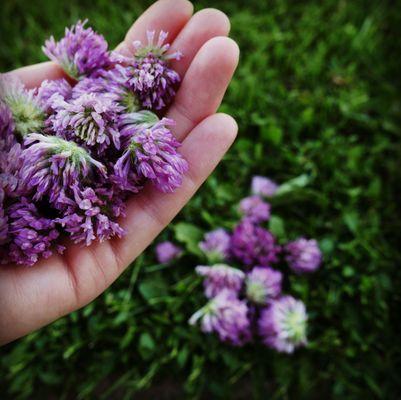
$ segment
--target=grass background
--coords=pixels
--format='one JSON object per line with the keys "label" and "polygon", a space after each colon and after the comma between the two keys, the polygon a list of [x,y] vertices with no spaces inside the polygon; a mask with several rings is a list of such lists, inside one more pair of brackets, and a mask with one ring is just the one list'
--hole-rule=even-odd
{"label": "grass background", "polygon": [[[0,398],[5,399],[121,399],[175,399],[179,398],[254,399],[397,399],[400,393],[401,349],[399,345],[400,319],[401,212],[400,207],[400,52],[396,45],[400,35],[401,17],[393,2],[377,1],[277,1],[204,0],[195,2],[196,8],[219,7],[231,17],[233,38],[238,41],[242,52],[240,65],[221,110],[235,115],[240,127],[239,139],[218,169],[161,238],[184,240],[188,250],[178,265],[160,271],[151,252],[144,253],[107,292],[87,307],[0,350]],[[310,347],[291,356],[279,355],[258,347],[233,349],[188,327],[187,319],[203,302],[198,280],[194,279],[193,267],[198,260],[191,250],[200,232],[222,225],[228,227],[235,221],[234,204],[247,193],[251,175],[266,174],[281,183],[302,175],[303,184],[272,204],[282,236],[289,239],[301,234],[318,238],[325,255],[324,268],[313,277],[292,282],[293,293],[305,301],[310,312]],[[149,5],[150,1],[68,0],[5,0],[1,6],[0,23],[0,71],[44,60],[39,47],[50,34],[61,36],[65,26],[85,18],[115,46],[134,19]]]}

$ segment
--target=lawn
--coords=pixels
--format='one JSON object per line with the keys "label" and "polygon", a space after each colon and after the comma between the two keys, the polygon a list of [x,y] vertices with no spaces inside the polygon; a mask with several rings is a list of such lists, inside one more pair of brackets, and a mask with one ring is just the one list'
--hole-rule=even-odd
{"label": "lawn", "polygon": [[[401,54],[396,45],[401,33],[401,13],[390,1],[277,1],[203,0],[195,2],[195,8],[218,7],[230,16],[232,27],[231,35],[241,46],[241,62],[220,110],[235,116],[239,126],[239,138],[213,175],[158,240],[167,239],[182,241],[184,228],[191,232],[208,231],[219,226],[231,227],[236,220],[235,206],[248,193],[251,177],[256,174],[268,176],[280,183],[302,176],[302,185],[273,201],[272,205],[289,239],[301,234],[318,239],[324,255],[323,267],[315,275],[292,282],[294,294],[306,303],[310,314],[309,346],[289,356],[275,353],[260,346],[233,348],[188,326],[188,317],[204,302],[199,279],[195,279],[194,267],[199,260],[187,250],[178,264],[162,269],[157,266],[152,249],[144,252],[107,292],[85,308],[59,320],[47,327],[0,349],[0,398],[5,399],[133,399],[212,399],[398,399],[400,391],[401,348],[399,344],[401,294],[401,210],[399,198],[401,177],[400,81],[399,74]],[[137,0],[61,0],[4,0],[0,17],[0,68],[2,72],[24,65],[46,60],[39,48],[50,34],[61,36],[65,26],[85,18],[115,46],[122,39],[125,31],[150,2]]]}

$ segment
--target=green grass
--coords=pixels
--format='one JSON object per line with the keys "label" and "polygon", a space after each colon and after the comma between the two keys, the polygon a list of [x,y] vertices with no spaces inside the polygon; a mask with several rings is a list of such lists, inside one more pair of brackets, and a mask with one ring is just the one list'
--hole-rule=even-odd
{"label": "green grass", "polygon": [[[280,183],[304,174],[308,183],[273,203],[274,213],[284,221],[284,236],[289,239],[301,234],[318,238],[324,251],[325,265],[315,276],[292,281],[293,293],[305,301],[310,312],[310,347],[291,356],[279,355],[258,347],[233,349],[187,326],[187,319],[203,302],[200,285],[192,273],[198,259],[188,250],[179,265],[158,271],[151,251],[143,254],[105,294],[85,308],[0,350],[0,397],[5,399],[68,398],[89,399],[134,398],[165,399],[187,398],[256,399],[397,399],[401,390],[398,370],[401,366],[401,352],[399,344],[400,320],[401,211],[399,206],[400,174],[400,80],[398,76],[401,56],[395,45],[399,39],[401,22],[400,12],[388,1],[246,1],[196,1],[196,7],[219,7],[231,17],[233,38],[238,41],[242,53],[240,65],[221,110],[235,115],[240,127],[239,139],[217,170],[162,237],[180,240],[184,222],[203,231],[220,226],[231,226],[235,221],[235,204],[247,193],[252,174],[268,175]],[[39,47],[50,34],[61,35],[65,26],[85,17],[115,46],[131,23],[149,2],[96,0],[40,1],[6,0],[0,15],[0,71],[44,60]]]}

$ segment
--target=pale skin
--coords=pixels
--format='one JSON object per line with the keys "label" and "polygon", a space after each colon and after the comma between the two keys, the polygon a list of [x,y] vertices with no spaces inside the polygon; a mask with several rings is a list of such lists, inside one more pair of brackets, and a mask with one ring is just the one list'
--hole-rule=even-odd
{"label": "pale skin", "polygon": [[[8,265],[0,267],[0,344],[5,344],[48,324],[57,319],[88,304],[110,286],[137,256],[143,252],[189,200],[217,165],[236,137],[237,125],[232,117],[216,112],[238,63],[239,49],[235,42],[227,37],[230,27],[228,18],[220,11],[213,9],[206,9],[193,14],[193,5],[188,0],[159,0],[143,13],[128,31],[124,40],[116,49],[125,54],[129,53],[130,45],[134,40],[146,41],[146,29],[168,31],[171,51],[180,50],[186,56],[171,66],[181,75],[182,83],[176,97],[166,115],[177,121],[173,132],[182,143],[181,152],[189,163],[190,169],[184,180],[182,187],[173,194],[162,194],[150,185],[128,202],[127,215],[120,223],[126,231],[125,237],[94,244],[89,247],[70,244],[63,255],[55,255],[29,268],[21,266]],[[45,79],[58,79],[64,74],[52,61],[21,68],[10,73],[20,77],[27,87],[36,87]]]}

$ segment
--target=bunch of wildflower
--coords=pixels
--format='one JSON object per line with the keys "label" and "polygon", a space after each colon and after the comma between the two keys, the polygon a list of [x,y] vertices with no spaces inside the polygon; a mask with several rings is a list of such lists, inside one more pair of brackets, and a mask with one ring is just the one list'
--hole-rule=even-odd
{"label": "bunch of wildflower", "polygon": [[106,40],[81,21],[66,30],[64,37],[58,41],[51,37],[43,48],[46,55],[64,70],[67,78],[43,81],[37,89],[28,90],[15,76],[0,75],[0,255],[2,262],[31,265],[57,251],[63,251],[58,241],[65,235],[75,242],[89,245],[95,240],[106,240],[114,236],[121,237],[124,233],[118,220],[125,215],[125,204],[128,196],[139,193],[148,182],[163,192],[172,192],[179,187],[188,168],[187,162],[179,152],[180,144],[170,131],[175,122],[162,116],[159,110],[173,100],[179,76],[170,66],[170,61],[179,59],[179,53],[169,53],[169,45],[164,43],[167,36],[163,31],[155,41],[155,32],[148,32],[148,44],[134,43],[132,57],[122,56],[109,51]]}
{"label": "bunch of wildflower", "polygon": [[259,340],[268,347],[280,352],[292,353],[296,348],[306,345],[307,315],[304,303],[284,293],[285,287],[285,265],[298,274],[315,271],[321,264],[322,256],[316,241],[301,238],[286,244],[280,244],[278,239],[262,225],[270,218],[270,205],[262,198],[274,195],[277,185],[267,178],[259,176],[252,180],[252,195],[240,201],[239,208],[244,218],[236,225],[232,233],[220,228],[206,234],[199,246],[209,260],[214,260],[210,255],[217,254],[220,260],[225,260],[231,265],[217,264],[212,266],[198,265],[195,270],[203,279],[204,294],[209,302],[197,311],[189,320],[192,325],[199,323],[201,330],[206,333],[216,333],[220,340],[238,346]]}

